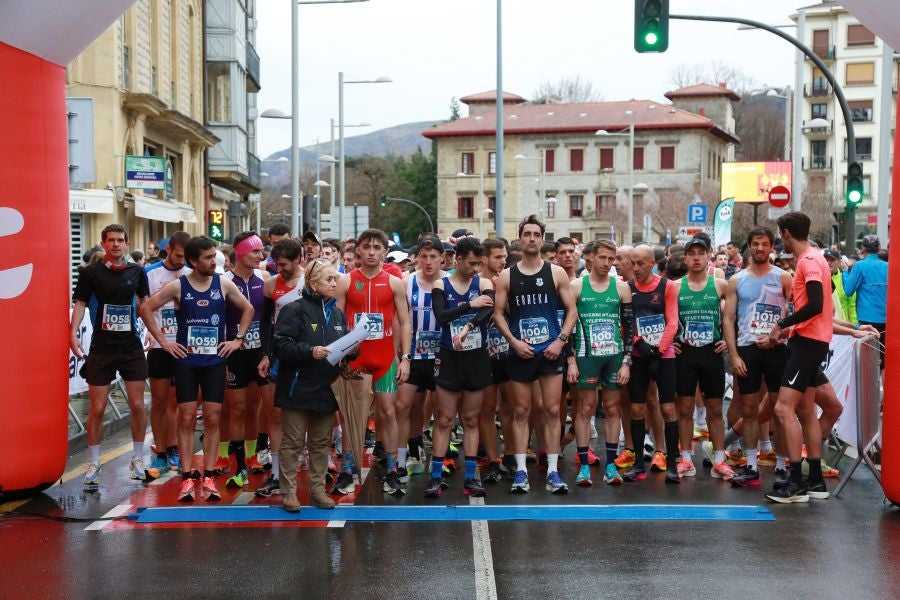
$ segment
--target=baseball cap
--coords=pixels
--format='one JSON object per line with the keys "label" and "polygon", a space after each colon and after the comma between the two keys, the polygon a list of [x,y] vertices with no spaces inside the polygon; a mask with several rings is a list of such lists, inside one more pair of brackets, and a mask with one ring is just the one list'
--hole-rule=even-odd
{"label": "baseball cap", "polygon": [[444,252],[444,244],[437,236],[432,234],[433,235],[427,235],[422,237],[415,248],[416,254],[424,249],[434,249],[440,252]]}
{"label": "baseball cap", "polygon": [[444,253],[449,252],[455,252],[455,249],[453,245],[448,242],[444,241],[443,243],[442,241],[442,250]]}
{"label": "baseball cap", "polygon": [[872,234],[868,234],[863,237],[861,241],[861,246],[870,252],[877,252],[880,247],[880,243],[877,235]]}
{"label": "baseball cap", "polygon": [[408,259],[408,254],[400,250],[395,250],[388,253],[386,257],[386,261],[389,262],[399,263],[403,261]]}
{"label": "baseball cap", "polygon": [[708,251],[709,247],[705,240],[698,238],[692,238],[684,243],[684,251],[687,252],[691,247],[695,246],[699,246],[703,248],[703,250]]}
{"label": "baseball cap", "polygon": [[311,231],[308,231],[302,235],[302,241],[311,240],[315,242],[318,246],[322,247],[323,243],[318,235]]}
{"label": "baseball cap", "polygon": [[827,260],[841,260],[841,257],[838,253],[833,250],[829,249],[824,252],[823,255]]}

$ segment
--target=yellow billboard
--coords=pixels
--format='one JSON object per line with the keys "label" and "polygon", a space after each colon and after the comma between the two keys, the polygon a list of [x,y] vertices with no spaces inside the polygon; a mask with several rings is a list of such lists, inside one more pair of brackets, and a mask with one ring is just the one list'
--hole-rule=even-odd
{"label": "yellow billboard", "polygon": [[727,162],[722,164],[722,198],[734,198],[735,202],[767,202],[769,189],[781,184],[791,190],[791,161],[780,161],[778,162]]}

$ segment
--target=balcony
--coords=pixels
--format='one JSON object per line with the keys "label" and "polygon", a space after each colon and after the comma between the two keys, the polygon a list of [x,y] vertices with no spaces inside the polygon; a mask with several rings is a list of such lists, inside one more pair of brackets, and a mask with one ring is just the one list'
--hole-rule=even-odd
{"label": "balcony", "polygon": [[828,121],[828,125],[824,127],[811,127],[807,124],[812,122],[814,120],[808,121],[803,121],[802,125],[802,129],[807,136],[814,137],[830,136],[834,126],[834,119]]}
{"label": "balcony", "polygon": [[[834,61],[836,57],[836,49],[834,45],[830,46],[813,46],[812,50],[820,59],[828,61]],[[808,56],[805,60],[809,60]]]}
{"label": "balcony", "polygon": [[817,156],[808,157],[803,156],[801,166],[803,171],[830,171],[833,167],[833,157]]}
{"label": "balcony", "polygon": [[257,157],[248,152],[247,136],[243,129],[235,125],[210,125],[209,129],[215,133],[221,141],[208,151],[209,176],[214,183],[233,191],[241,195],[259,192],[260,170],[260,162]]}
{"label": "balcony", "polygon": [[253,45],[248,42],[246,47],[247,51],[246,63],[247,67],[247,93],[255,93],[259,92],[261,88],[260,81],[260,59]]}
{"label": "balcony", "polygon": [[247,153],[247,160],[248,174],[244,181],[248,186],[256,188],[256,191],[259,191],[261,178],[261,159],[249,151]]}
{"label": "balcony", "polygon": [[826,80],[813,82],[812,84],[804,84],[804,97],[818,97],[831,96],[833,91],[831,86]]}

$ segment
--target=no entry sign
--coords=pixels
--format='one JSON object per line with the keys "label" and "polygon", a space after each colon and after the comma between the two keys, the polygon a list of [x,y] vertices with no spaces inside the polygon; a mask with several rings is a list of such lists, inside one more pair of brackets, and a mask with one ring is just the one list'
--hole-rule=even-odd
{"label": "no entry sign", "polygon": [[774,187],[769,191],[768,200],[770,205],[776,208],[782,208],[787,206],[790,202],[791,197],[790,190],[785,186],[780,185]]}

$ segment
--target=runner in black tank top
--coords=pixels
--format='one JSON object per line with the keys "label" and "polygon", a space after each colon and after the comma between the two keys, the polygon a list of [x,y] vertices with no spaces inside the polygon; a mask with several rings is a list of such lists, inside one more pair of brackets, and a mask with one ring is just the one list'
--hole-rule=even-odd
{"label": "runner in black tank top", "polygon": [[[503,271],[497,283],[494,323],[510,345],[508,363],[515,411],[511,429],[506,435],[508,446],[506,454],[515,453],[516,463],[515,479],[511,489],[512,493],[526,493],[529,489],[525,458],[531,402],[531,385],[536,380],[540,381],[543,402],[542,420],[547,444],[548,466],[546,488],[553,493],[564,493],[569,490],[557,471],[560,434],[559,416],[564,362],[562,355],[577,320],[576,307],[567,276],[562,268],[544,263],[539,256],[545,227],[534,214],[519,224],[519,241],[524,257],[515,267]],[[565,310],[565,321],[560,325],[557,310]],[[576,370],[571,368],[569,375],[573,384],[577,375]]]}

